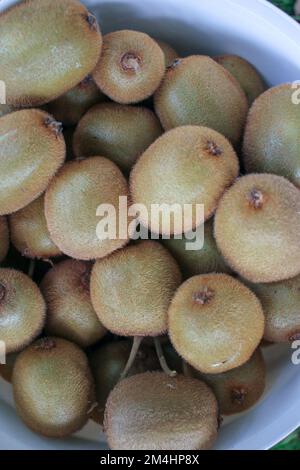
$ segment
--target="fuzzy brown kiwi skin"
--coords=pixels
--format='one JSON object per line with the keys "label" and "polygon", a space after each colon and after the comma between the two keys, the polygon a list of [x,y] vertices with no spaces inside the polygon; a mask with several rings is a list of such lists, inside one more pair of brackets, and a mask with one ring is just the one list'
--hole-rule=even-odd
{"label": "fuzzy brown kiwi skin", "polygon": [[0,216],[0,263],[4,260],[8,252],[9,246],[9,230],[7,221],[6,217],[2,216]]}
{"label": "fuzzy brown kiwi skin", "polygon": [[[14,45],[9,45],[11,31],[18,28],[23,36],[23,46],[25,58],[20,59],[20,53],[15,59],[23,71],[23,81],[20,75],[17,88],[14,75],[14,86],[10,86],[11,78],[11,55],[3,58],[4,64],[2,77],[7,84],[7,93],[6,100],[8,105],[25,107],[40,106],[54,100],[74,87],[89,73],[93,70],[99,58],[102,46],[102,36],[95,17],[77,0],[44,0],[37,6],[35,0],[27,0],[7,9],[0,17],[1,32],[8,43],[7,50],[15,51]],[[73,56],[67,54],[67,58],[71,63],[64,74],[55,70],[60,68],[55,55],[54,59],[50,53],[51,47],[57,49],[72,44]],[[50,73],[53,82],[52,86],[43,88],[43,82],[48,82]],[[27,58],[30,54],[30,69],[28,71]],[[52,26],[56,22],[56,31],[55,36]],[[59,35],[58,25],[64,31]],[[23,18],[27,14],[27,20],[24,24]],[[43,51],[44,43],[48,46]],[[76,57],[74,57],[74,49],[76,49]],[[31,77],[25,76],[31,73]]]}

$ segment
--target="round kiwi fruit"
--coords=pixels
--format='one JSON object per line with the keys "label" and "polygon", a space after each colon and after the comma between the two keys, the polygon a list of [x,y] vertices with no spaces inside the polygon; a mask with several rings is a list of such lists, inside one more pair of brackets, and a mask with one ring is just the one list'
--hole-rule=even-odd
{"label": "round kiwi fruit", "polygon": [[145,33],[129,30],[123,30],[110,33],[103,37],[103,50],[98,63],[93,73],[94,80],[105,95],[109,96],[114,101],[123,104],[137,103],[146,99],[152,95],[158,87],[165,73],[165,58],[163,52],[156,42]]}
{"label": "round kiwi fruit", "polygon": [[1,136],[0,157],[0,172],[1,176],[0,191],[0,215],[9,214],[23,208],[34,200],[44,192],[54,174],[63,163],[65,156],[65,144],[62,134],[61,124],[55,121],[48,113],[35,109],[16,111],[0,118],[0,132]]}
{"label": "round kiwi fruit", "polygon": [[200,274],[206,274],[214,272],[223,273],[230,273],[232,272],[229,266],[227,266],[216,245],[213,233],[213,219],[207,220],[204,225],[204,243],[202,248],[198,250],[186,250],[186,244],[190,242],[184,234],[181,239],[172,238],[161,241],[164,245],[171,253],[177,261],[185,278]]}
{"label": "round kiwi fruit", "polygon": [[[126,366],[131,350],[131,341],[114,341],[100,346],[89,354],[89,360],[96,387],[96,396],[97,406],[92,414],[92,419],[102,425],[103,423],[105,405],[110,392],[119,381],[122,373]],[[142,344],[137,354],[133,365],[128,374],[129,377],[143,372],[156,370],[160,369],[157,357],[153,348]]]}
{"label": "round kiwi fruit", "polygon": [[245,94],[237,80],[223,67],[207,56],[192,56],[176,60],[168,70],[161,85],[155,94],[155,106],[156,112],[166,130],[183,125],[196,125],[209,127],[221,133],[235,145],[240,141],[248,110],[248,103]]}
{"label": "round kiwi fruit", "polygon": [[240,84],[246,95],[248,100],[249,106],[251,106],[255,99],[265,91],[266,85],[263,79],[259,73],[253,65],[243,58],[236,55],[223,55],[214,57],[214,59],[217,63],[221,65],[233,75]]}
{"label": "round kiwi fruit", "polygon": [[2,262],[5,258],[8,252],[9,246],[9,232],[8,225],[6,217],[2,216],[0,216],[0,262]]}
{"label": "round kiwi fruit", "polygon": [[144,107],[137,107],[121,105],[113,103],[102,103],[91,108],[83,117],[80,121],[76,129],[74,136],[73,145],[74,153],[77,157],[99,155],[106,157],[113,161],[118,165],[123,172],[128,173],[137,159],[163,132],[162,128],[158,119],[152,111]]}
{"label": "round kiwi fruit", "polygon": [[83,348],[85,348],[95,343],[105,335],[106,331],[99,321],[97,316],[92,306],[90,296],[90,274],[92,266],[90,262],[81,261],[68,259],[57,264],[47,272],[40,286],[43,295],[46,301],[47,309],[47,316],[45,330],[47,335],[61,337],[74,342]]}
{"label": "round kiwi fruit", "polygon": [[40,291],[35,283],[26,275],[21,272],[12,269],[2,268],[0,270],[0,340],[5,342],[6,346],[6,353],[8,354],[19,351],[32,342],[42,331],[45,321],[45,313],[46,309],[45,302]]}
{"label": "round kiwi fruit", "polygon": [[[150,215],[153,204],[166,205],[175,205],[169,233],[163,227],[162,216],[167,215],[168,208],[162,207],[160,217],[155,218],[151,217],[151,221],[145,218],[142,211],[140,215],[140,222],[154,233],[173,234],[179,234],[183,232],[182,224],[177,228],[177,221],[184,219],[185,231],[189,231],[203,222],[202,214],[196,210],[196,204],[204,204],[204,219],[207,220],[214,212],[218,202],[226,188],[232,184],[239,174],[239,165],[237,156],[233,148],[227,139],[212,129],[196,126],[181,126],[164,134],[151,145],[138,160],[131,173],[131,191],[133,202],[143,204]],[[184,204],[190,204],[193,208],[189,215],[183,214]]]}
{"label": "round kiwi fruit", "polygon": [[300,277],[299,275],[294,278],[278,282],[266,284],[249,284],[249,286],[256,294],[262,304],[266,320],[264,339],[269,342],[273,343],[292,342],[300,338]]}
{"label": "round kiwi fruit", "polygon": [[184,282],[176,293],[169,308],[168,317],[168,328],[171,341],[177,352],[192,366],[203,373],[214,374],[225,372],[240,366],[248,361],[262,339],[264,331],[264,314],[260,303],[254,293],[239,281],[226,274],[218,274],[214,273],[195,276]]}
{"label": "round kiwi fruit", "polygon": [[176,50],[167,43],[163,41],[156,39],[156,41],[162,50],[164,54],[166,67],[170,67],[173,63],[179,56],[179,55]]}
{"label": "round kiwi fruit", "polygon": [[83,5],[75,0],[45,0],[37,2],[33,0],[26,0],[0,14],[1,71],[1,78],[6,84],[6,100],[8,105],[37,106],[46,103],[63,94],[74,87],[92,71],[98,60],[102,45],[102,38],[95,17],[89,13]]}
{"label": "round kiwi fruit", "polygon": [[240,178],[225,194],[219,204],[215,218],[215,235],[218,247],[227,262],[235,272],[239,273],[242,277],[254,283],[265,283],[278,281],[294,277],[300,273],[300,240],[299,236],[300,230],[300,192],[294,185],[284,178],[276,175],[268,174],[252,174]]}
{"label": "round kiwi fruit", "polygon": [[157,242],[147,240],[127,247],[114,253],[106,258],[96,261],[92,271],[91,280],[91,296],[93,305],[103,325],[112,332],[121,336],[157,336],[165,333],[167,329],[167,312],[170,301],[181,281],[181,274],[176,262],[166,249]]}
{"label": "round kiwi fruit", "polygon": [[212,392],[206,384],[196,379],[185,377],[181,375],[172,378],[161,372],[149,372],[139,374],[119,382],[110,394],[106,405],[104,426],[110,448],[120,450],[203,450],[211,448],[217,436],[218,428],[218,407],[216,399]]}
{"label": "round kiwi fruit", "polygon": [[48,110],[57,120],[62,122],[66,126],[75,126],[86,112],[94,105],[104,100],[105,98],[95,83],[91,75],[89,75],[75,87],[55,100],[48,104]]}
{"label": "round kiwi fruit", "polygon": [[41,339],[34,343],[19,354],[14,367],[12,383],[17,413],[30,429],[47,437],[66,437],[79,430],[85,425],[89,418],[89,412],[94,400],[94,384],[86,355],[79,347],[72,343],[63,339],[46,337]]}
{"label": "round kiwi fruit", "polygon": [[24,256],[30,258],[47,259],[61,255],[61,251],[55,246],[50,237],[47,226],[44,211],[44,194],[27,206],[19,211],[9,216],[9,223],[11,240],[16,249]]}
{"label": "round kiwi fruit", "polygon": [[259,348],[246,363],[241,366],[227,372],[219,374],[204,374],[196,373],[196,377],[202,380],[210,386],[218,401],[221,415],[230,415],[245,411],[257,403],[261,397],[265,389],[266,383],[266,367],[264,359]]}
{"label": "round kiwi fruit", "polygon": [[14,366],[19,353],[14,353],[6,355],[6,364],[0,364],[0,377],[1,377],[6,381],[10,383],[12,382],[12,378]]}
{"label": "round kiwi fruit", "polygon": [[300,189],[300,107],[293,103],[292,96],[295,91],[290,84],[285,84],[270,89],[258,98],[253,105],[250,111],[247,121],[244,138],[243,149],[243,160],[247,172],[269,173],[273,173],[287,178]]}
{"label": "round kiwi fruit", "polygon": [[[45,203],[45,214],[50,235],[54,243],[68,256],[79,259],[86,260],[103,257],[126,244],[128,239],[127,221],[120,220],[119,200],[120,196],[128,197],[128,187],[127,182],[118,167],[107,159],[100,156],[68,162],[53,179],[46,192]],[[117,215],[117,239],[100,239],[95,231],[100,218],[96,215],[99,204],[109,204],[114,207]],[[111,213],[108,218],[114,224]]]}

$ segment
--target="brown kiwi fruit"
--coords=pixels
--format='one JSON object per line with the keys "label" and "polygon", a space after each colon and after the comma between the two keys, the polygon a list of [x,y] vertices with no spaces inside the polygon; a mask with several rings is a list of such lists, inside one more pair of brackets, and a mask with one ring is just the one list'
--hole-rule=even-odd
{"label": "brown kiwi fruit", "polygon": [[292,342],[300,338],[300,277],[299,275],[294,278],[278,282],[266,284],[249,284],[249,287],[256,293],[262,304],[266,320],[264,339],[269,342],[274,343]]}
{"label": "brown kiwi fruit", "polygon": [[186,250],[186,244],[190,242],[183,233],[183,235],[181,239],[172,238],[161,241],[164,245],[171,253],[177,261],[185,278],[200,274],[205,274],[214,272],[225,273],[230,273],[232,272],[229,266],[227,266],[216,245],[213,233],[213,219],[207,220],[204,225],[204,243],[202,248],[198,250]]}
{"label": "brown kiwi fruit", "polygon": [[223,55],[214,57],[215,61],[226,69],[233,75],[240,84],[246,95],[248,100],[249,105],[251,106],[255,99],[265,91],[266,85],[263,79],[259,73],[253,65],[243,58],[235,55]]}
{"label": "brown kiwi fruit", "polygon": [[243,147],[243,159],[247,172],[270,173],[274,173],[287,178],[300,189],[300,106],[292,102],[295,91],[291,84],[285,84],[272,88],[267,91],[256,100],[251,109],[248,117],[245,131]]}
{"label": "brown kiwi fruit", "polygon": [[169,308],[168,316],[169,328],[169,335],[172,343],[177,352],[191,365],[196,369],[204,373],[213,374],[222,373],[240,366],[249,360],[262,339],[264,331],[264,314],[260,303],[254,293],[239,281],[226,274],[214,274],[197,275],[184,282],[176,293]]}
{"label": "brown kiwi fruit", "polygon": [[137,159],[163,132],[161,125],[158,119],[152,111],[144,107],[137,107],[121,105],[113,103],[102,103],[91,108],[83,117],[80,121],[75,131],[73,144],[74,154],[78,157],[86,156],[101,155],[108,158],[118,165],[123,172],[128,173]]}
{"label": "brown kiwi fruit", "polygon": [[125,245],[128,241],[127,221],[118,222],[117,234],[121,236],[114,239],[100,239],[97,235],[96,230],[99,218],[96,214],[97,209],[100,204],[110,204],[115,207],[117,215],[120,216],[119,201],[120,196],[128,197],[128,187],[127,182],[118,167],[108,159],[101,157],[93,157],[85,159],[68,162],[53,179],[46,192],[45,203],[45,214],[50,235],[54,243],[60,248],[62,252],[73,258],[87,260],[102,257]]}
{"label": "brown kiwi fruit", "polygon": [[75,87],[49,104],[48,107],[49,112],[59,121],[60,121],[66,126],[75,126],[86,112],[94,105],[104,100],[105,98],[95,83],[91,75],[89,75]]}
{"label": "brown kiwi fruit", "polygon": [[20,351],[34,340],[41,332],[44,326],[46,309],[45,302],[39,289],[35,283],[26,275],[21,272],[12,269],[2,268],[0,270],[0,340],[5,342],[7,354]]}
{"label": "brown kiwi fruit", "polygon": [[218,246],[227,263],[244,278],[254,283],[264,283],[278,281],[296,276],[300,273],[300,240],[299,236],[300,230],[300,191],[289,181],[279,176],[268,174],[252,174],[240,178],[225,194],[219,204],[215,218],[215,235]]}
{"label": "brown kiwi fruit", "polygon": [[95,343],[105,335],[106,331],[100,322],[92,306],[90,296],[90,274],[92,266],[90,262],[80,261],[68,259],[57,264],[46,274],[40,286],[42,292],[46,301],[47,309],[47,316],[45,330],[47,335],[61,337],[74,342],[80,346],[85,348]]}
{"label": "brown kiwi fruit", "polygon": [[219,403],[220,414],[225,415],[229,415],[245,411],[257,403],[261,397],[265,389],[266,383],[266,367],[264,359],[260,349],[258,349],[244,365],[224,373],[218,374],[204,374],[196,373],[196,377],[201,379],[211,387]]}
{"label": "brown kiwi fruit", "polygon": [[180,375],[172,378],[161,372],[148,372],[125,379],[118,383],[109,396],[105,411],[105,430],[110,448],[118,450],[197,450],[210,449],[214,443],[218,433],[218,407],[216,399],[212,392],[206,384],[198,380]]}
{"label": "brown kiwi fruit", "polygon": [[179,56],[179,55],[176,50],[167,43],[163,41],[156,39],[156,41],[162,50],[164,54],[166,67],[170,67],[173,63]]}
{"label": "brown kiwi fruit", "polygon": [[68,341],[57,338],[42,338],[20,353],[15,364],[13,374],[13,391],[17,412],[21,418],[30,429],[47,437],[66,437],[79,430],[85,425],[89,418],[89,413],[94,400],[94,384],[86,355],[79,347]]}
{"label": "brown kiwi fruit", "polygon": [[19,353],[14,353],[6,355],[6,364],[0,364],[0,376],[6,381],[10,383],[12,382],[12,378],[14,366]]}
{"label": "brown kiwi fruit", "polygon": [[44,213],[44,194],[27,206],[19,211],[9,216],[9,223],[11,239],[12,243],[15,247],[22,255],[30,258],[47,259],[54,257],[60,256],[61,252],[52,241],[49,234]]}
{"label": "brown kiwi fruit", "polygon": [[170,301],[181,281],[181,274],[176,262],[166,249],[157,242],[147,240],[125,248],[114,253],[106,258],[96,261],[92,271],[91,280],[91,296],[93,305],[101,321],[107,329],[121,336],[157,336],[165,333],[167,329],[167,312]]}
{"label": "brown kiwi fruit", "polygon": [[123,30],[110,33],[103,37],[103,50],[99,61],[93,73],[93,76],[97,84],[104,94],[108,96],[114,101],[123,104],[137,103],[144,100],[152,95],[158,87],[165,73],[165,60],[163,52],[156,42],[145,33],[129,30]]}
{"label": "brown kiwi fruit", "polygon": [[0,157],[0,172],[1,176],[0,193],[0,215],[9,214],[23,208],[34,200],[44,192],[54,174],[63,163],[65,156],[65,144],[62,134],[61,124],[55,121],[48,113],[35,109],[16,111],[0,118],[0,132],[1,136]]}
{"label": "brown kiwi fruit", "polygon": [[248,110],[248,104],[246,96],[237,80],[223,67],[207,56],[191,56],[186,58],[176,60],[168,70],[161,85],[155,94],[155,106],[156,112],[166,130],[183,125],[196,125],[209,127],[221,133],[234,144],[238,143],[242,134]]}
{"label": "brown kiwi fruit", "polygon": [[[142,211],[139,219],[143,225],[155,233],[171,234],[179,234],[183,232],[182,226],[176,228],[176,221],[182,219],[184,204],[192,205],[191,214],[184,217],[184,223],[185,231],[189,231],[203,222],[202,214],[196,212],[196,204],[204,204],[204,219],[207,220],[215,211],[217,204],[225,189],[233,183],[239,172],[239,165],[237,156],[233,148],[227,139],[212,129],[196,126],[182,126],[165,133],[148,148],[137,162],[131,173],[131,191],[133,202],[142,204],[146,207],[149,215],[154,204],[160,204],[176,205],[168,233],[164,229],[161,216],[148,222]],[[167,208],[162,207],[161,215],[166,215]]]}
{"label": "brown kiwi fruit", "polygon": [[1,63],[1,78],[6,84],[6,99],[8,105],[37,106],[49,102],[76,86],[84,77],[92,71],[98,60],[102,45],[102,38],[95,17],[89,13],[82,4],[74,0],[45,0],[37,2],[33,0],[28,0],[12,7],[0,15],[0,42],[2,46]]}
{"label": "brown kiwi fruit", "polygon": [[0,262],[2,262],[5,258],[8,252],[9,246],[9,232],[8,225],[6,217],[2,216],[0,216]]}
{"label": "brown kiwi fruit", "polygon": [[[114,341],[100,346],[89,354],[89,360],[96,387],[96,396],[97,406],[92,414],[92,419],[102,425],[103,423],[105,405],[110,392],[119,381],[122,373],[126,367],[127,361],[131,351],[131,341]],[[143,372],[157,370],[160,368],[158,360],[155,351],[152,347],[142,344],[137,354],[133,365],[128,374],[129,377]]]}

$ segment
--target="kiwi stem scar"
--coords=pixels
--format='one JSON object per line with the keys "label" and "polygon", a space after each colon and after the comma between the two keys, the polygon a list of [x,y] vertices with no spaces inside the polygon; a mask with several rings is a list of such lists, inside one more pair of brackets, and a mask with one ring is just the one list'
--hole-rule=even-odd
{"label": "kiwi stem scar", "polygon": [[154,340],[155,347],[158,358],[163,371],[168,375],[171,377],[175,377],[177,374],[177,372],[176,371],[172,371],[168,366],[165,358],[163,352],[160,340],[158,337],[155,337]]}
{"label": "kiwi stem scar", "polygon": [[126,365],[120,377],[120,380],[122,380],[126,377],[132,366],[134,362],[138,352],[141,344],[144,338],[144,337],[135,336],[133,340],[132,348]]}

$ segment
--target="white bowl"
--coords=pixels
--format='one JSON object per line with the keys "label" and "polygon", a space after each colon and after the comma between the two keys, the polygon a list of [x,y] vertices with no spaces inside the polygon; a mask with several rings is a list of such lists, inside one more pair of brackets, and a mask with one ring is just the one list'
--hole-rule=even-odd
{"label": "white bowl", "polygon": [[[218,54],[227,53],[239,54],[254,63],[271,86],[281,83],[300,79],[300,28],[294,21],[264,0],[90,0],[85,2],[98,17],[104,33],[113,30],[128,28],[142,30],[156,37],[170,42],[183,55],[194,53]],[[225,421],[222,427],[216,449],[268,449],[300,425],[300,379],[299,368],[291,362],[292,350],[287,346],[273,346],[265,349],[265,353],[268,364],[268,384],[266,392],[259,404],[248,412]],[[51,440],[35,435],[26,428],[15,414],[10,386],[1,380],[0,385],[0,449],[98,449],[105,448],[103,437],[95,424],[89,423],[77,436],[67,440]],[[16,2],[10,0],[1,0],[0,11]]]}

